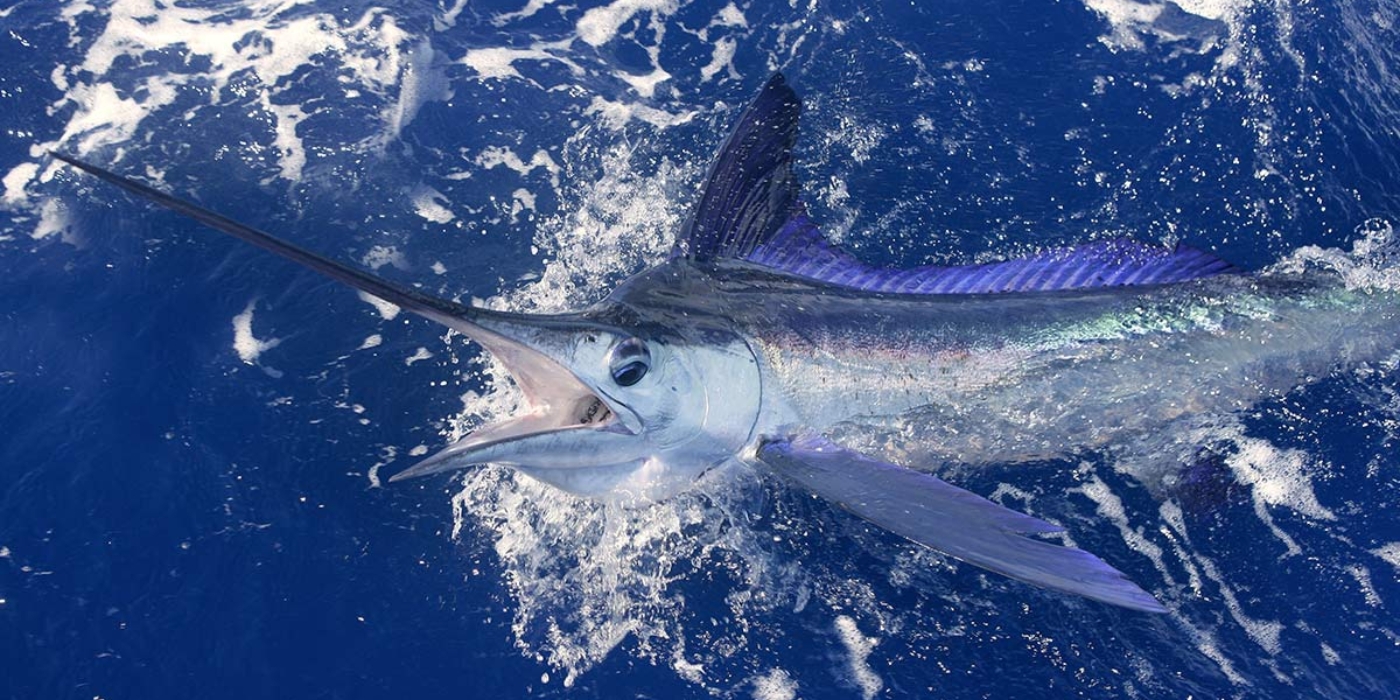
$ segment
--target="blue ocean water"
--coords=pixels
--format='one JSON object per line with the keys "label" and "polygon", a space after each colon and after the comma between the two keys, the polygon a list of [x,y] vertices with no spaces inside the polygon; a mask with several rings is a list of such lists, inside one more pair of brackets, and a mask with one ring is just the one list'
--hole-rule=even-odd
{"label": "blue ocean water", "polygon": [[439,294],[520,309],[564,309],[599,299],[616,282],[665,256],[711,155],[743,104],[778,69],[807,101],[797,163],[812,215],[850,250],[880,265],[982,261],[1117,235],[1205,247],[1248,269],[1308,259],[1393,285],[1389,241],[1400,210],[1400,9],[1388,2],[1100,1],[943,6],[927,3],[624,0],[602,3],[438,0],[389,8],[357,0],[25,0],[0,6],[0,175],[0,693],[10,698],[289,697],[1395,697],[1400,558],[1396,444],[1400,406],[1395,362],[1345,370],[1248,411],[1072,460],[958,476],[960,485],[1068,526],[1076,543],[1120,567],[1172,609],[1156,617],[1066,598],[952,563],[750,472],[711,473],[687,495],[644,509],[580,501],[497,467],[390,487],[383,478],[515,404],[515,391],[473,345],[54,165],[44,153],[57,148],[136,176],[311,248]]}

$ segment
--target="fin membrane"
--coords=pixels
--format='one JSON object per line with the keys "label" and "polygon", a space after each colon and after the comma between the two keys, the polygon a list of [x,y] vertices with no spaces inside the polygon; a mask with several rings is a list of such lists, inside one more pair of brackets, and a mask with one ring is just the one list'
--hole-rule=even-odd
{"label": "fin membrane", "polygon": [[798,187],[791,171],[792,150],[796,139],[801,102],[780,74],[774,74],[742,115],[736,127],[717,154],[695,207],[682,229],[674,255],[683,255],[702,261],[723,258],[741,259],[782,227],[796,211]]}
{"label": "fin membrane", "polygon": [[1170,248],[1118,240],[1047,251],[1024,259],[972,266],[932,266],[901,270],[868,266],[827,242],[798,202],[799,187],[791,168],[802,103],[780,74],[774,74],[746,110],[716,156],[694,209],[684,225],[673,254],[704,262],[723,258],[745,260],[781,272],[832,285],[871,292],[902,294],[965,294],[1045,291],[1173,283],[1239,271],[1233,265],[1208,253],[1183,245]]}
{"label": "fin membrane", "polygon": [[1235,266],[1213,255],[1185,245],[1169,248],[1123,239],[1050,250],[1026,258],[970,266],[929,266],[906,269],[879,268],[867,265],[827,241],[808,217],[798,214],[742,259],[776,270],[827,284],[870,292],[921,295],[1032,292],[1174,283],[1240,271]]}
{"label": "fin membrane", "polygon": [[760,446],[759,457],[776,473],[864,519],[894,533],[968,563],[1032,584],[1144,612],[1166,612],[1158,601],[1111,566],[1089,552],[1029,538],[1024,534],[1062,531],[1053,524],[1011,510],[924,473],[875,460],[815,436],[805,436],[792,441],[770,441]]}

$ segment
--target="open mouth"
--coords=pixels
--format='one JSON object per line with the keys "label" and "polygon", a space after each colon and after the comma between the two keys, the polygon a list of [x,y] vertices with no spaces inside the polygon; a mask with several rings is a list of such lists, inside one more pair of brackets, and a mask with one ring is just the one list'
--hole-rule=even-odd
{"label": "open mouth", "polygon": [[525,389],[527,409],[522,414],[490,423],[479,428],[454,445],[466,447],[520,438],[543,433],[585,428],[598,429],[621,427],[614,412],[607,403],[570,375],[566,381],[552,382],[545,396]]}
{"label": "open mouth", "polygon": [[579,425],[605,424],[612,419],[613,414],[610,408],[599,398],[593,397],[591,401],[587,403],[587,407],[577,419]]}
{"label": "open mouth", "polygon": [[469,336],[502,362],[524,395],[527,409],[521,414],[485,425],[433,456],[391,477],[389,481],[398,481],[485,463],[541,468],[565,468],[591,465],[597,462],[607,440],[604,436],[566,435],[575,432],[609,433],[616,437],[636,435],[639,425],[630,412],[622,412],[563,365],[531,346],[529,340],[540,333],[551,330],[527,326],[512,329],[520,341],[484,328],[473,328]]}
{"label": "open mouth", "polygon": [[314,253],[233,220],[130,179],[59,153],[54,157],[143,198],[190,217],[210,227],[464,333],[502,361],[525,395],[528,410],[522,415],[485,426],[447,449],[391,478],[395,481],[476,464],[493,463],[539,468],[593,467],[615,465],[630,448],[633,452],[643,425],[636,413],[597,390],[550,356],[573,357],[576,341],[596,334],[616,336],[616,330],[577,314],[535,315],[489,310],[435,297],[413,288],[403,287]]}

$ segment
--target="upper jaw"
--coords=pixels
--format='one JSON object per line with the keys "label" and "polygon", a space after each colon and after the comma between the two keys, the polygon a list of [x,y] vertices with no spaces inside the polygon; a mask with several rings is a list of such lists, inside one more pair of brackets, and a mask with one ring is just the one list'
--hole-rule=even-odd
{"label": "upper jaw", "polygon": [[581,333],[616,336],[617,331],[575,315],[535,316],[502,313],[476,316],[458,328],[502,361],[525,396],[527,412],[485,426],[425,460],[390,478],[393,482],[484,463],[541,468],[595,467],[631,447],[643,427],[638,414],[590,385],[551,355],[565,356]]}

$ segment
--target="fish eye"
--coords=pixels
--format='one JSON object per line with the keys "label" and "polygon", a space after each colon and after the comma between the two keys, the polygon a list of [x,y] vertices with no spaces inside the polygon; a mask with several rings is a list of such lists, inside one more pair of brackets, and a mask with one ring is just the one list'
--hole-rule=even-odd
{"label": "fish eye", "polygon": [[638,361],[633,361],[614,369],[612,375],[615,382],[621,386],[632,386],[642,379],[648,371],[648,366],[642,362]]}
{"label": "fish eye", "polygon": [[634,385],[642,379],[649,371],[651,359],[649,350],[646,345],[641,339],[633,337],[623,341],[613,349],[611,362],[611,374],[615,383],[625,387]]}

